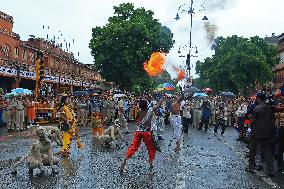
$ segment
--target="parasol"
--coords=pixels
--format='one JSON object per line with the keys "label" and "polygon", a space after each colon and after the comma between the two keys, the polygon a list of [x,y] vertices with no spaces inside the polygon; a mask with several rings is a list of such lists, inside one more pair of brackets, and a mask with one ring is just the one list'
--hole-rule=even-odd
{"label": "parasol", "polygon": [[76,96],[84,96],[89,94],[89,92],[87,91],[75,91],[74,94]]}
{"label": "parasol", "polygon": [[195,87],[188,87],[190,88],[185,88],[184,92],[191,92],[196,93],[200,93],[201,91],[199,88]]}
{"label": "parasol", "polygon": [[31,90],[27,89],[19,88],[15,88],[17,89],[13,89],[11,93],[11,94],[15,95],[19,94],[26,95],[32,95],[33,94]]}
{"label": "parasol", "polygon": [[192,96],[195,97],[200,97],[201,98],[209,96],[208,95],[204,93],[196,93]]}
{"label": "parasol", "polygon": [[206,88],[202,90],[203,92],[209,94],[207,93],[212,93],[214,91],[210,88]]}
{"label": "parasol", "polygon": [[164,84],[160,84],[157,88],[158,91],[171,91],[175,90],[174,84],[173,86],[171,83],[162,83]]}
{"label": "parasol", "polygon": [[223,97],[229,98],[233,98],[236,96],[231,92],[222,92],[221,95]]}
{"label": "parasol", "polygon": [[114,94],[113,98],[117,98],[126,97],[126,95],[124,94]]}

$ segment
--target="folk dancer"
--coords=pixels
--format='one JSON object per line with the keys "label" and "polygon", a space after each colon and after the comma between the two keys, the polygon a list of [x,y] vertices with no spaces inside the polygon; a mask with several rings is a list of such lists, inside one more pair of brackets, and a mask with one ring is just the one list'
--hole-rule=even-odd
{"label": "folk dancer", "polygon": [[120,131],[120,124],[118,118],[116,121],[115,119],[114,125],[111,126],[102,133],[102,135],[96,135],[96,137],[101,143],[104,147],[110,147],[112,142],[114,142],[117,148],[121,147],[120,146],[119,140],[121,139],[124,142],[126,142],[127,147],[128,146],[127,142],[124,139]]}
{"label": "folk dancer", "polygon": [[141,100],[139,103],[140,112],[139,113],[139,120],[140,120],[137,128],[134,134],[132,142],[126,153],[125,157],[120,167],[120,172],[123,173],[126,163],[126,161],[132,157],[139,148],[141,143],[142,138],[147,148],[149,156],[149,163],[150,167],[149,168],[150,172],[152,171],[153,167],[153,162],[155,157],[156,149],[155,143],[153,139],[153,136],[151,130],[151,121],[153,116],[153,112],[157,110],[161,105],[163,101],[164,98],[162,97],[159,102],[158,105],[153,108],[148,109],[148,105],[146,100]]}
{"label": "folk dancer", "polygon": [[181,103],[184,98],[184,95],[182,91],[182,89],[180,86],[181,96],[175,100],[172,104],[171,108],[170,125],[172,126],[173,130],[173,135],[176,142],[175,152],[177,152],[177,153],[181,150],[181,146],[180,142],[182,138],[182,120],[180,115]]}
{"label": "folk dancer", "polygon": [[33,174],[33,170],[36,168],[39,168],[41,172],[39,173],[42,175],[44,174],[43,167],[44,166],[51,166],[52,172],[54,174],[58,173],[55,169],[54,165],[58,165],[59,159],[53,156],[52,145],[52,136],[51,131],[42,127],[38,127],[40,128],[37,128],[36,133],[39,138],[39,139],[32,144],[32,146],[31,150],[29,154],[22,157],[19,162],[15,163],[12,167],[12,174],[17,174],[17,167],[22,163],[26,161],[28,166],[29,172],[29,174]]}
{"label": "folk dancer", "polygon": [[77,125],[75,117],[75,114],[72,106],[69,102],[69,100],[67,96],[62,96],[61,100],[61,104],[60,111],[61,112],[60,117],[61,122],[62,138],[63,146],[62,144],[61,150],[62,156],[65,156],[69,154],[69,151],[71,147],[72,140],[75,139],[76,139],[77,146],[80,150],[81,149],[83,148],[83,144],[81,143],[79,139]]}

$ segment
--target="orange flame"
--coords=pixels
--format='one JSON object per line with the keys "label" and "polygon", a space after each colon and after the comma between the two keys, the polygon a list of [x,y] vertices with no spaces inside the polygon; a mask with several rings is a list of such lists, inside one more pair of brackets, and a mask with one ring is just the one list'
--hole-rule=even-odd
{"label": "orange flame", "polygon": [[152,77],[162,73],[164,70],[164,66],[166,62],[166,54],[161,52],[154,52],[151,56],[149,61],[144,63],[144,69],[150,77]]}
{"label": "orange flame", "polygon": [[177,81],[179,81],[185,78],[185,71],[184,71],[179,68],[173,66],[173,67],[176,71],[178,75],[177,77]]}
{"label": "orange flame", "polygon": [[178,73],[177,81],[178,80],[179,81],[183,79],[184,79],[185,75],[185,72],[183,70],[179,70]]}

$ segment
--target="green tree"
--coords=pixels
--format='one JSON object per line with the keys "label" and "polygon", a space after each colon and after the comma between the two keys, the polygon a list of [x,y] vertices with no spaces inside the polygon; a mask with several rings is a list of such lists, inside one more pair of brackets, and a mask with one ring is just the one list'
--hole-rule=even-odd
{"label": "green tree", "polygon": [[122,89],[135,90],[133,91],[149,90],[153,88],[155,83],[152,78],[148,77],[143,68],[143,64],[150,56],[155,51],[162,51],[167,53],[172,47],[174,43],[173,39],[173,35],[167,27],[161,25],[158,20],[153,18],[154,12],[140,8],[135,9],[133,4],[128,3],[126,4],[122,4],[118,6],[114,6],[114,16],[110,17],[107,24],[102,27],[95,27],[92,31],[92,38],[89,45],[92,55],[95,60],[95,65],[105,79],[116,82]]}
{"label": "green tree", "polygon": [[247,90],[254,87],[256,81],[262,84],[272,79],[272,68],[276,63],[276,51],[275,47],[269,45],[264,42],[264,40],[258,37],[254,37],[249,39],[241,37],[235,36],[224,38],[219,36],[211,47],[216,51],[214,56],[206,58],[203,62],[199,61],[196,64],[196,70],[199,75],[202,83],[212,87],[217,91],[229,90],[238,93],[246,94]]}

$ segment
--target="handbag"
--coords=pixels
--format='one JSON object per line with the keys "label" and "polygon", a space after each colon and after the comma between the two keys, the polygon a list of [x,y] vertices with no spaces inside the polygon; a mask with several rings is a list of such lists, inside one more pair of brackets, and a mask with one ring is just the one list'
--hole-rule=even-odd
{"label": "handbag", "polygon": [[70,128],[69,124],[65,121],[61,124],[61,131],[69,131],[70,129]]}

